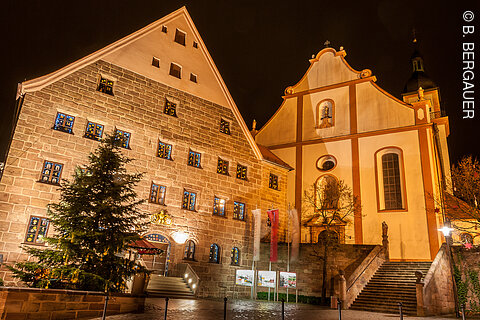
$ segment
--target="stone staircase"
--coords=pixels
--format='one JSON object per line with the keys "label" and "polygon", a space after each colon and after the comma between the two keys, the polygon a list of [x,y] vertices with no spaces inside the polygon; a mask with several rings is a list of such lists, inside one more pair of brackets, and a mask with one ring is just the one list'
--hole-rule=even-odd
{"label": "stone staircase", "polygon": [[417,311],[415,281],[416,283],[415,271],[421,271],[425,277],[430,267],[431,262],[385,262],[377,271],[351,305],[350,309],[399,314],[398,302],[402,302],[403,306],[403,313],[407,315],[416,315]]}
{"label": "stone staircase", "polygon": [[184,278],[178,277],[166,277],[162,275],[152,274],[146,290],[147,295],[153,297],[166,297],[173,298],[190,299],[194,299],[195,297],[194,293],[188,285]]}

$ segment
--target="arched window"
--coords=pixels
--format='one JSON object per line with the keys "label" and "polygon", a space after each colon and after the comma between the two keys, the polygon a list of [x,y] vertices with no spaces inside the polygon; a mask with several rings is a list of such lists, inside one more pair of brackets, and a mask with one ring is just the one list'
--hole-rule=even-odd
{"label": "arched window", "polygon": [[324,175],[319,178],[315,184],[315,204],[316,210],[333,210],[338,208],[338,203],[340,194],[338,186],[338,182],[336,178],[330,175]]}
{"label": "arched window", "polygon": [[473,236],[471,234],[467,233],[462,233],[460,237],[461,238],[461,242],[464,244],[470,243],[468,244],[473,244]]}
{"label": "arched window", "polygon": [[320,102],[317,106],[317,110],[316,111],[317,115],[317,119],[316,128],[320,129],[332,127],[334,124],[334,104],[333,100],[329,99],[325,99]]}
{"label": "arched window", "polygon": [[237,247],[233,247],[231,251],[231,265],[239,265],[239,249]]}
{"label": "arched window", "polygon": [[401,210],[406,209],[405,192],[405,185],[403,163],[403,157],[401,149],[392,147],[390,148],[384,148],[376,152],[377,184],[377,190],[379,210]]}
{"label": "arched window", "polygon": [[194,260],[195,250],[195,244],[193,240],[188,240],[185,245],[184,258],[186,260]]}
{"label": "arched window", "polygon": [[215,263],[219,263],[219,246],[215,243],[211,245],[210,248],[209,262]]}

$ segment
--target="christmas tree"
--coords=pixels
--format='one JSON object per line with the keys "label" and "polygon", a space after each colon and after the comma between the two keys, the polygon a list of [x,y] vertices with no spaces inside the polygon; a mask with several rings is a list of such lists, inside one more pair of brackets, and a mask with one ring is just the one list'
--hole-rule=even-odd
{"label": "christmas tree", "polygon": [[135,274],[148,271],[127,255],[128,245],[140,238],[139,233],[146,227],[146,213],[139,212],[138,207],[144,200],[138,200],[134,187],[140,181],[142,174],[128,174],[124,166],[132,160],[122,155],[120,149],[120,140],[113,134],[106,137],[96,151],[89,156],[89,164],[83,168],[77,167],[72,181],[62,181],[60,186],[61,198],[59,203],[49,205],[47,210],[49,219],[55,230],[53,236],[45,238],[48,247],[44,249],[23,247],[28,254],[35,257],[34,261],[21,262],[10,268],[16,276],[32,287],[49,288],[64,288],[71,289],[120,292],[125,289],[126,280]]}

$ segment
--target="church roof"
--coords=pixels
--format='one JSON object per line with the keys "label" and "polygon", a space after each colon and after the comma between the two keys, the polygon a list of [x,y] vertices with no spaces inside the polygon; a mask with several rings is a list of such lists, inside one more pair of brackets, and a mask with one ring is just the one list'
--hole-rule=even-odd
{"label": "church roof", "polygon": [[266,147],[261,145],[257,144],[261,152],[264,159],[264,160],[268,161],[285,168],[289,170],[293,170],[295,168],[293,168],[274,154]]}

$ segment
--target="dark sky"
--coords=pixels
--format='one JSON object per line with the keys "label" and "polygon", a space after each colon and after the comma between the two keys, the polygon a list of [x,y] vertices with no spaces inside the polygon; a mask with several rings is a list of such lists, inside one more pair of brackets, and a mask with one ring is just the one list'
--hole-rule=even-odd
{"label": "dark sky", "polygon": [[[17,82],[47,74],[89,54],[137,30],[185,5],[249,127],[254,117],[261,127],[280,105],[285,88],[298,82],[309,66],[308,59],[324,47],[323,43],[328,39],[334,48],[344,47],[347,53],[346,60],[356,70],[371,69],[381,87],[398,97],[411,73],[410,57],[413,51],[411,30],[415,28],[428,75],[440,87],[443,106],[450,120],[451,133],[449,140],[451,161],[457,162],[463,155],[472,154],[480,158],[480,107],[478,79],[480,75],[480,66],[476,70],[477,75],[475,95],[478,111],[474,119],[462,119],[462,41],[480,39],[480,6],[478,1],[352,1],[272,1],[208,1],[122,0],[74,1],[3,0],[0,11],[0,33],[3,40],[0,97],[1,114],[0,133],[3,137],[0,146],[1,156],[6,147],[5,137],[9,137]],[[464,22],[462,14],[469,9],[476,15],[476,33],[462,38],[462,26],[474,24]],[[480,54],[480,40],[476,40],[477,58]]]}

